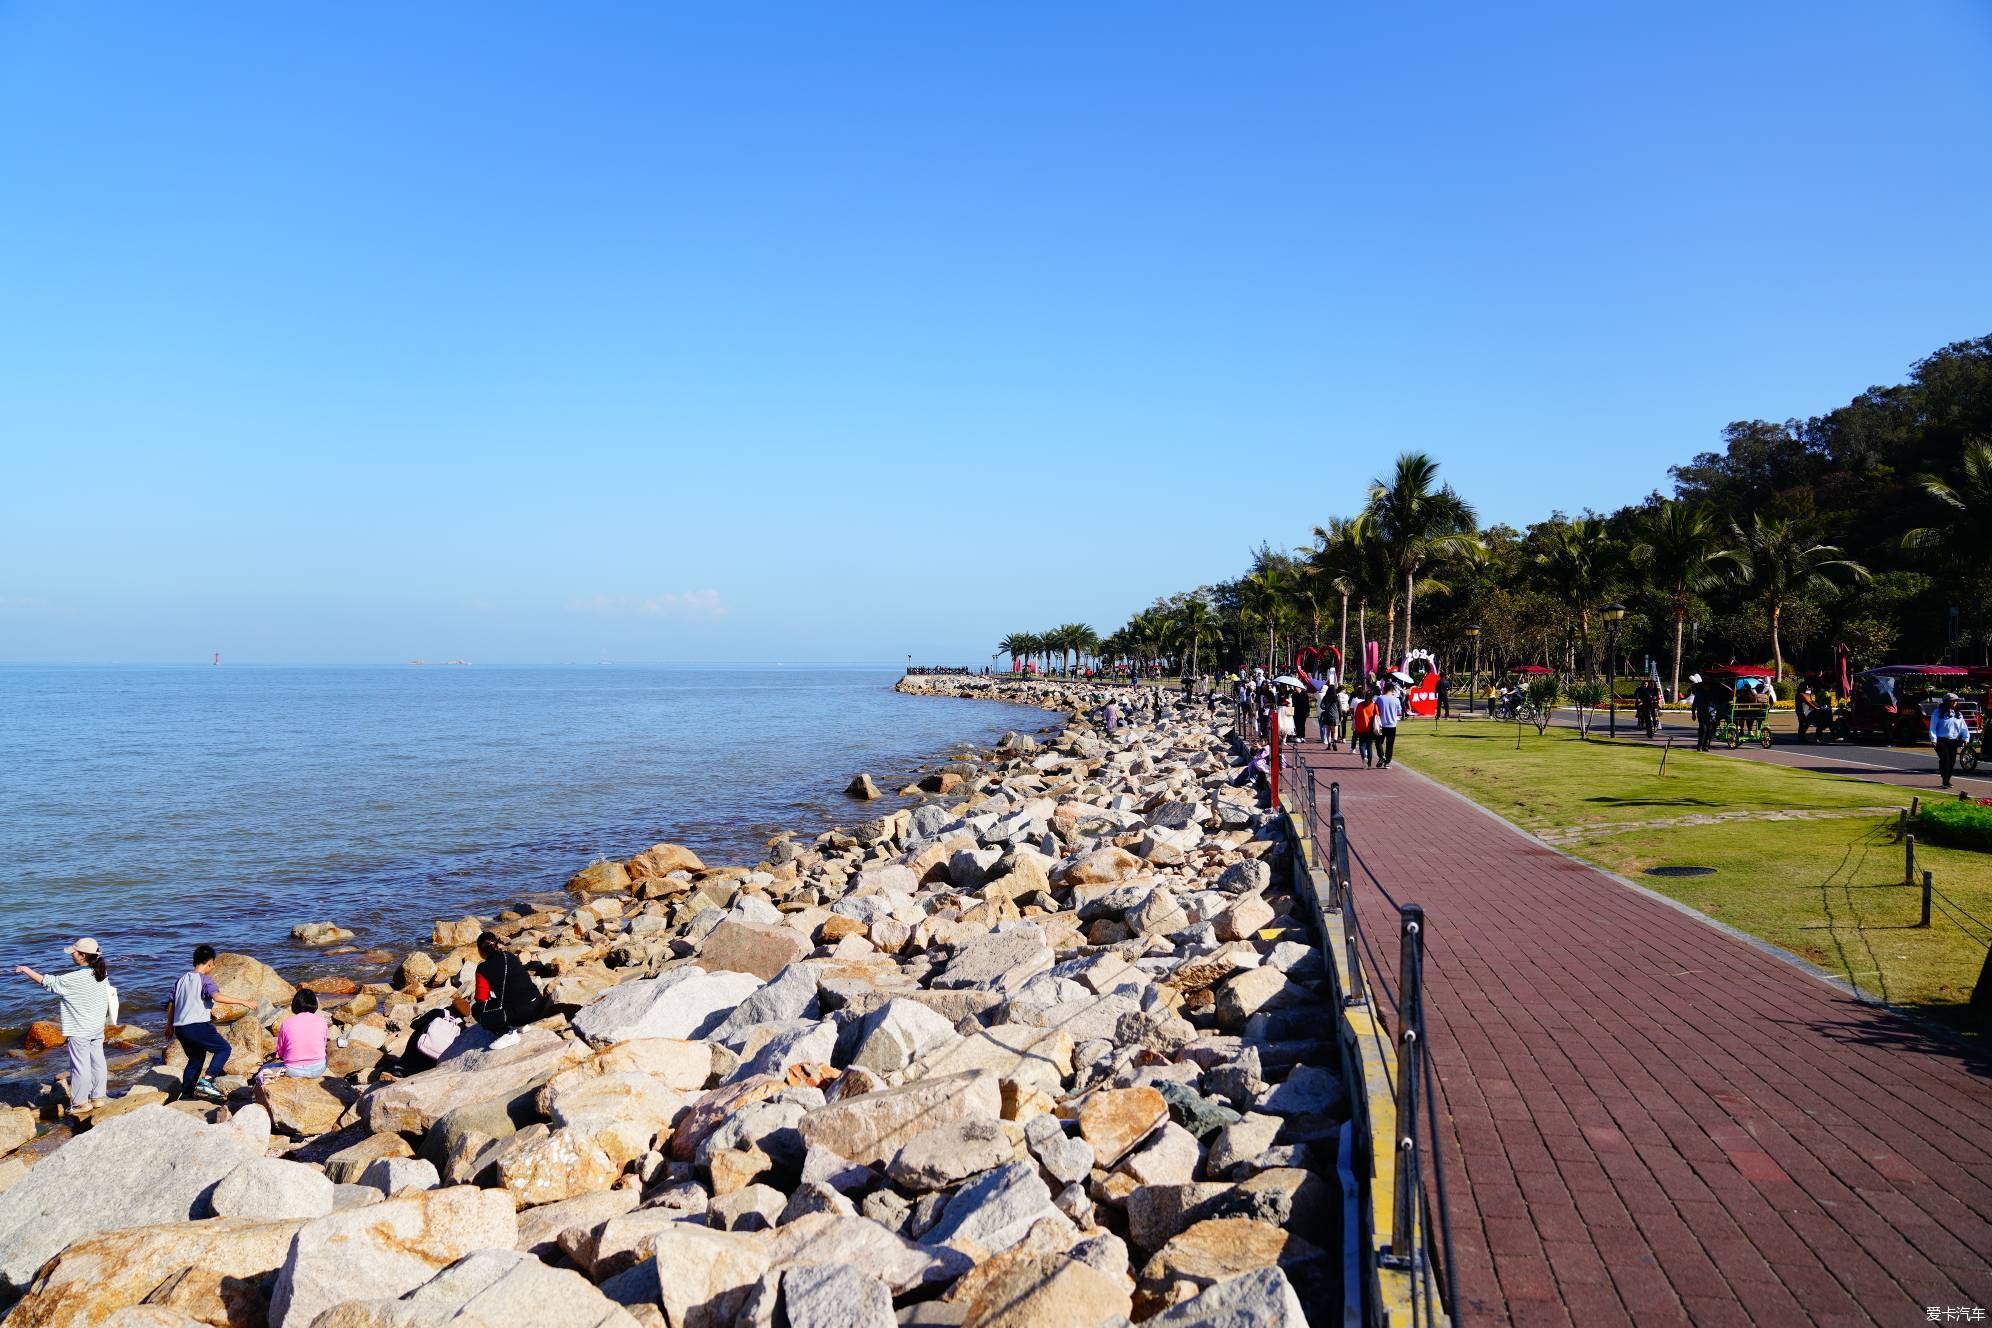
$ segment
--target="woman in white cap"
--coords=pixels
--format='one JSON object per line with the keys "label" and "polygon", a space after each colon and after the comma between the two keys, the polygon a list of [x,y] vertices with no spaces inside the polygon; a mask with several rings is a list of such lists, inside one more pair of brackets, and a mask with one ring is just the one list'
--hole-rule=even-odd
{"label": "woman in white cap", "polygon": [[61,1031],[67,1042],[70,1072],[68,1091],[72,1113],[82,1115],[107,1102],[107,1075],[104,1053],[104,1035],[114,991],[107,979],[106,965],[97,941],[84,936],[65,951],[77,967],[59,976],[45,976],[22,964],[14,970],[59,996]]}

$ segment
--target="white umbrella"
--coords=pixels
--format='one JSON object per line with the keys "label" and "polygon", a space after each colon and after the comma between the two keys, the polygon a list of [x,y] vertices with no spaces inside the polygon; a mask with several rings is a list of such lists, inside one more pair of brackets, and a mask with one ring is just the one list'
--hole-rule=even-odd
{"label": "white umbrella", "polygon": [[1292,675],[1283,674],[1274,679],[1275,683],[1281,685],[1298,686],[1302,685],[1300,679]]}

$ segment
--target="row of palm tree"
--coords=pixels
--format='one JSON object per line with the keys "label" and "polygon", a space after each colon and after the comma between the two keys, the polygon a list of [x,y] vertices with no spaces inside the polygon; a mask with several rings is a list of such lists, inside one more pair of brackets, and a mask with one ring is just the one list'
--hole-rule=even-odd
{"label": "row of palm tree", "polygon": [[1042,670],[1049,671],[1054,657],[1062,661],[1065,671],[1070,672],[1076,660],[1096,655],[1102,644],[1095,630],[1085,624],[1068,623],[1043,632],[1011,632],[998,643],[998,650],[1010,656],[1012,673],[1020,670],[1020,660],[1038,661]]}
{"label": "row of palm tree", "polygon": [[[1533,639],[1561,631],[1567,667],[1597,675],[1592,632],[1598,615],[1614,597],[1645,597],[1654,654],[1665,652],[1661,624],[1671,629],[1671,693],[1680,694],[1687,622],[1705,612],[1704,596],[1753,605],[1761,614],[1774,670],[1785,673],[1783,622],[1792,606],[1866,580],[1869,569],[1815,534],[1815,522],[1759,509],[1742,518],[1682,500],[1657,500],[1612,518],[1555,516],[1520,535],[1511,529],[1479,530],[1473,507],[1439,479],[1437,463],[1423,453],[1407,453],[1370,485],[1362,511],[1315,527],[1313,545],[1287,553],[1263,546],[1240,579],[1157,602],[1104,639],[1082,623],[1008,635],[999,643],[1015,669],[1023,659],[1071,669],[1078,660],[1168,665],[1199,675],[1206,661],[1262,662],[1277,673],[1299,645],[1327,643],[1331,627],[1344,657],[1370,639],[1372,609],[1381,615],[1381,656],[1394,661],[1413,648],[1419,606],[1435,595],[1454,634],[1499,587],[1523,587],[1563,622],[1532,623]],[[1992,508],[1992,445],[1971,442],[1954,485],[1924,474],[1914,481],[1944,516],[1943,523],[1899,536],[1903,548],[1951,551],[1982,539],[1983,519]]]}

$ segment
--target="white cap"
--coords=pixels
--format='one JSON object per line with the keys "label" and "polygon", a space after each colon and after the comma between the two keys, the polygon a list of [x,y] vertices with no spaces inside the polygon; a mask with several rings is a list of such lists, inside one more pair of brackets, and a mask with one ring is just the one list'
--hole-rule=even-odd
{"label": "white cap", "polygon": [[95,957],[100,957],[101,953],[98,943],[93,937],[81,937],[68,948],[71,954]]}

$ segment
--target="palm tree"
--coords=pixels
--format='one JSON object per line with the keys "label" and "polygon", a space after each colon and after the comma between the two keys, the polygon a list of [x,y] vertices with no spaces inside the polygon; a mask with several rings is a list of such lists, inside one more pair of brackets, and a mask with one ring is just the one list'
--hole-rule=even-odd
{"label": "palm tree", "polygon": [[1293,578],[1290,570],[1271,563],[1246,577],[1241,584],[1241,609],[1264,622],[1267,632],[1267,664],[1269,673],[1278,671],[1274,661],[1274,636],[1285,602],[1292,588]]}
{"label": "palm tree", "polygon": [[1732,565],[1721,532],[1705,508],[1668,499],[1646,515],[1640,539],[1630,554],[1634,565],[1640,569],[1656,593],[1666,600],[1675,625],[1670,696],[1679,697],[1684,632],[1694,597],[1720,585]]}
{"label": "palm tree", "polygon": [[1593,673],[1588,633],[1589,614],[1609,584],[1620,554],[1602,519],[1587,517],[1574,521],[1560,521],[1546,528],[1542,548],[1533,559],[1555,594],[1565,602],[1579,626],[1577,644],[1583,655],[1587,672]]}
{"label": "palm tree", "polygon": [[[1411,649],[1412,613],[1418,572],[1423,565],[1453,557],[1480,543],[1474,533],[1475,511],[1448,485],[1437,485],[1438,464],[1426,453],[1408,452],[1400,455],[1389,478],[1372,480],[1368,497],[1368,513],[1403,591],[1404,651]],[[1392,623],[1387,635],[1386,653],[1395,659],[1394,583]]]}
{"label": "palm tree", "polygon": [[1073,672],[1075,655],[1081,663],[1091,652],[1097,649],[1100,639],[1097,632],[1088,625],[1081,623],[1064,624],[1058,629],[1063,649],[1067,652],[1067,673]]}
{"label": "palm tree", "polygon": [[1984,562],[1989,552],[1985,536],[1992,513],[1992,443],[1976,438],[1964,444],[1958,481],[1955,485],[1929,473],[1915,476],[1916,486],[1947,509],[1939,525],[1906,531],[1901,540],[1904,549],[1932,549],[1947,552],[1963,561]]}
{"label": "palm tree", "polygon": [[1870,576],[1865,566],[1844,557],[1838,546],[1809,543],[1809,533],[1789,518],[1769,517],[1758,511],[1747,529],[1731,521],[1736,547],[1725,556],[1738,570],[1738,579],[1748,595],[1763,605],[1767,613],[1775,676],[1783,678],[1783,664],[1779,631],[1783,609],[1809,591],[1836,588],[1842,575],[1855,582]]}
{"label": "palm tree", "polygon": [[1001,639],[998,644],[999,652],[1010,654],[1011,660],[1011,673],[1018,672],[1018,658],[1022,655],[1027,655],[1035,649],[1035,638],[1029,632],[1012,632]]}
{"label": "palm tree", "polygon": [[1179,644],[1187,644],[1190,654],[1190,677],[1199,676],[1199,648],[1201,643],[1216,634],[1216,618],[1208,602],[1200,595],[1192,595],[1174,613],[1174,625]]}

